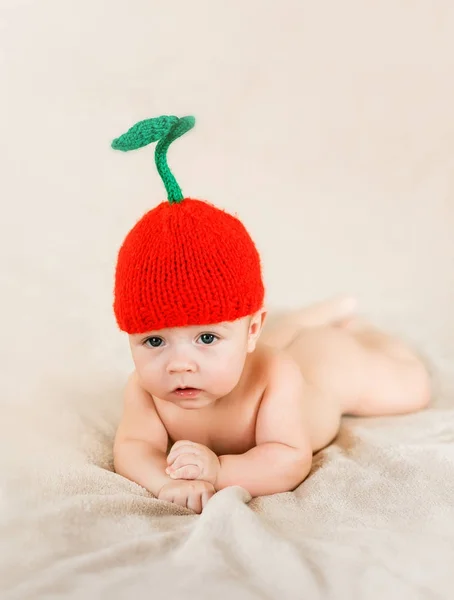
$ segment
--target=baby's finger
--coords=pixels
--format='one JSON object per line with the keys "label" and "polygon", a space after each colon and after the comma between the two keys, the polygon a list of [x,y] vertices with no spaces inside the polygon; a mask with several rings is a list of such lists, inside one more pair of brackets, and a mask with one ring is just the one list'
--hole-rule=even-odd
{"label": "baby's finger", "polygon": [[193,446],[197,445],[195,443],[190,441],[191,440],[179,440],[173,444],[170,450],[170,452],[177,449],[181,446],[184,445]]}
{"label": "baby's finger", "polygon": [[187,506],[187,494],[182,491],[177,491],[174,496],[172,500],[173,503],[183,507],[186,508]]}
{"label": "baby's finger", "polygon": [[160,493],[159,498],[159,499],[163,501],[186,506],[184,505],[186,504],[181,504],[182,501],[181,494],[178,490],[172,489],[174,490],[167,490],[162,493]]}
{"label": "baby's finger", "polygon": [[192,480],[196,479],[200,477],[201,471],[199,467],[195,465],[188,465],[180,468],[170,473],[169,476],[173,479],[179,479]]}
{"label": "baby's finger", "polygon": [[203,466],[202,465],[201,459],[194,454],[183,454],[175,458],[173,463],[166,468],[166,473],[168,474],[184,466],[194,465],[199,467]]}
{"label": "baby's finger", "polygon": [[199,454],[199,453],[198,449],[193,447],[193,446],[188,445],[186,446],[181,446],[174,451],[173,449],[172,449],[167,457],[167,464],[170,464],[175,461],[175,459],[179,456],[183,454],[190,454],[194,455]]}
{"label": "baby's finger", "polygon": [[200,494],[196,493],[193,493],[188,495],[187,502],[187,508],[192,510],[199,515],[202,511],[202,503]]}
{"label": "baby's finger", "polygon": [[159,499],[163,501],[169,502],[173,502],[174,496],[174,492],[164,491],[159,494]]}
{"label": "baby's finger", "polygon": [[204,509],[206,505],[211,498],[214,494],[214,492],[212,491],[204,491],[201,498],[202,505],[202,509]]}

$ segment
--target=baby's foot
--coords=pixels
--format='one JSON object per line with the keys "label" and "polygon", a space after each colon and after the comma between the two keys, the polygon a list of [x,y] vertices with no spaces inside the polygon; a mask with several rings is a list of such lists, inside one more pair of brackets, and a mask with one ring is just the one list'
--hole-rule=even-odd
{"label": "baby's foot", "polygon": [[302,329],[318,327],[345,327],[355,317],[356,313],[357,302],[355,298],[350,296],[341,296],[335,298],[323,301],[304,308],[292,311],[276,317],[265,328],[261,337],[262,342],[276,348],[283,349],[289,346]]}
{"label": "baby's foot", "polygon": [[304,308],[294,312],[289,316],[296,325],[302,327],[311,327],[328,326],[345,327],[356,317],[357,305],[357,299],[351,296],[339,296]]}

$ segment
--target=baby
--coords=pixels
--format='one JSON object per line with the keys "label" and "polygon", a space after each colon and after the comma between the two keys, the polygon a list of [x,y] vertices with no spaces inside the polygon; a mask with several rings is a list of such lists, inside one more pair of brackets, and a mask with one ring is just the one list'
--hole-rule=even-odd
{"label": "baby", "polygon": [[401,414],[424,408],[430,400],[429,376],[421,360],[401,342],[376,330],[357,318],[354,298],[340,298],[287,314],[265,328],[264,292],[259,254],[241,221],[205,202],[184,198],[165,158],[170,143],[194,126],[193,117],[163,117],[140,122],[113,143],[113,147],[127,152],[158,140],[155,161],[168,193],[168,200],[147,213],[130,231],[119,252],[116,273],[114,310],[120,329],[127,332],[135,368],[126,386],[123,415],[114,443],[115,471],[144,487],[161,500],[172,502],[200,513],[216,491],[236,484],[246,489],[254,497],[293,490],[305,479],[311,469],[313,453],[326,446],[336,437],[343,414],[366,416]]}

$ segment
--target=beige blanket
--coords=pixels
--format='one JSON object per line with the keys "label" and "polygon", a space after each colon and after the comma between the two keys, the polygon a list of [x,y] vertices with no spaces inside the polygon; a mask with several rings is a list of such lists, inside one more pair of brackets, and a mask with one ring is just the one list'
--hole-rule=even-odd
{"label": "beige blanket", "polygon": [[315,457],[312,474],[295,492],[251,500],[242,488],[229,488],[215,495],[201,516],[156,500],[138,486],[112,472],[112,441],[120,405],[108,395],[102,400],[78,398],[69,404],[50,402],[7,409],[2,412],[0,458],[0,599],[96,598],[230,598],[253,599],[348,598],[402,600],[453,598],[454,586],[454,409],[432,409],[410,416],[369,420],[346,419],[336,443]]}

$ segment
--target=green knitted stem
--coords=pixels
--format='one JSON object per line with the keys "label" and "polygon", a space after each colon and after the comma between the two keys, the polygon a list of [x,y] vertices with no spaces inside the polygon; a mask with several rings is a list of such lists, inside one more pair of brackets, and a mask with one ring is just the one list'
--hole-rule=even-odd
{"label": "green knitted stem", "polygon": [[141,121],[132,126],[127,132],[112,142],[112,148],[120,150],[125,152],[143,147],[151,143],[158,141],[155,153],[155,162],[158,171],[167,191],[168,199],[170,203],[180,203],[184,198],[181,189],[170,169],[167,162],[167,152],[171,143],[194,127],[195,123],[194,117],[190,116],[180,118],[173,116],[161,116],[163,117],[154,118]]}
{"label": "green knitted stem", "polygon": [[167,135],[160,140],[156,148],[155,155],[155,162],[159,173],[164,183],[168,196],[169,203],[176,203],[181,202],[184,198],[180,187],[170,169],[167,162],[167,152],[171,143],[194,127],[195,123],[194,117],[187,116],[180,119],[174,124]]}

